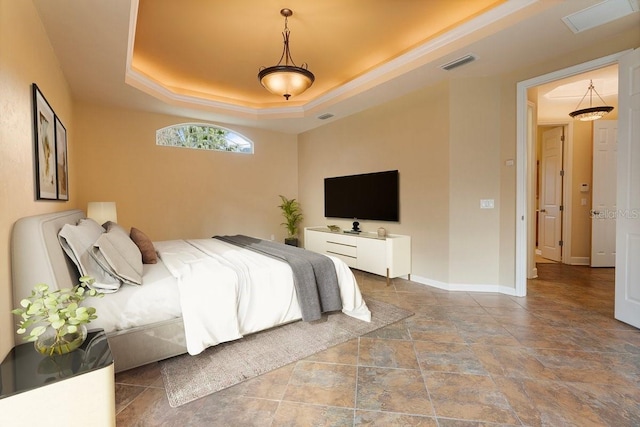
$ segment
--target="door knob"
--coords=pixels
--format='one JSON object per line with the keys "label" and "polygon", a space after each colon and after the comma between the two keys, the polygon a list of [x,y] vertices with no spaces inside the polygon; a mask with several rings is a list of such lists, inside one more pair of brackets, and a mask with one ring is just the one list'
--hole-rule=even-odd
{"label": "door knob", "polygon": [[546,209],[541,209],[540,212],[542,213],[546,213]]}

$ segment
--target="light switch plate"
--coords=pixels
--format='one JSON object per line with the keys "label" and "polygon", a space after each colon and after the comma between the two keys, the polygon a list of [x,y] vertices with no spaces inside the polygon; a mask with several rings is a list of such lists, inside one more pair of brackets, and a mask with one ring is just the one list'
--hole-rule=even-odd
{"label": "light switch plate", "polygon": [[481,199],[480,202],[480,208],[483,209],[493,209],[494,207],[494,199]]}

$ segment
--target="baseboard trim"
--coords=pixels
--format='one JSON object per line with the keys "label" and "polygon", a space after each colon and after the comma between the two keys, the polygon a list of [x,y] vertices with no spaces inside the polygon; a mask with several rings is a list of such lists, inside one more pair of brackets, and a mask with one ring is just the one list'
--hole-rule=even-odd
{"label": "baseboard trim", "polygon": [[499,293],[512,296],[515,296],[515,288],[500,285],[484,284],[464,284],[448,283],[411,274],[411,281],[444,290],[450,291],[473,292],[484,292]]}
{"label": "baseboard trim", "polygon": [[569,262],[570,265],[579,265],[590,266],[590,257],[570,257]]}

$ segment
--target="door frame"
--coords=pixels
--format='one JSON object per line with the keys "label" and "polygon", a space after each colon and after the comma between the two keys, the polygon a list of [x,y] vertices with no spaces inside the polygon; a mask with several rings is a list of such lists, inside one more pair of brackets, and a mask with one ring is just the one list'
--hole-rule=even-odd
{"label": "door frame", "polygon": [[[563,127],[565,139],[563,145],[563,167],[564,172],[562,188],[563,198],[562,227],[561,238],[563,242],[563,246],[561,252],[561,263],[572,264],[571,256],[572,214],[572,207],[573,199],[571,190],[572,186],[573,154],[573,122],[568,120],[566,121],[542,121],[535,124],[537,129],[541,126],[550,127]],[[528,246],[530,250],[534,250],[535,242],[529,242]],[[532,156],[536,156],[536,152],[532,152]],[[532,214],[536,214],[534,206]]]}
{"label": "door frame", "polygon": [[527,233],[528,225],[535,214],[535,206],[530,206],[531,186],[527,179],[530,172],[528,166],[529,159],[536,154],[527,145],[527,89],[564,78],[598,69],[610,65],[617,64],[622,56],[632,51],[632,48],[627,50],[549,73],[523,81],[517,83],[516,92],[516,207],[515,283],[515,296],[527,296],[527,261],[531,251],[528,247],[529,240]]}

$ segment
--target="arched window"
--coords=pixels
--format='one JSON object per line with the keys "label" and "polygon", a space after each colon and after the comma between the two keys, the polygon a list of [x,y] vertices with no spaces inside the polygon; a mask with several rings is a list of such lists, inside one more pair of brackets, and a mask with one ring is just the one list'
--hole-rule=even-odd
{"label": "arched window", "polygon": [[253,154],[253,143],[243,136],[230,130],[208,124],[194,123],[186,123],[166,127],[156,131],[156,144],[163,146],[181,147],[208,150],[212,150]]}

